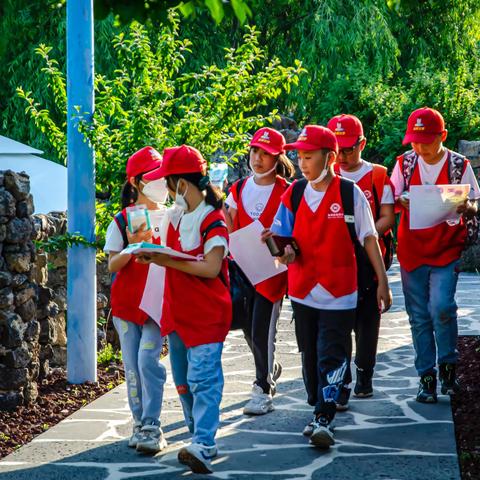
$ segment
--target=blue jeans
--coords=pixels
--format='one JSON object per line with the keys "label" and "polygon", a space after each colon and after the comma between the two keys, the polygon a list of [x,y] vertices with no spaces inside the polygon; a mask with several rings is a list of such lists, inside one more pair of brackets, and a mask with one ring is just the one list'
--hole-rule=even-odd
{"label": "blue jeans", "polygon": [[169,337],[169,352],[173,377],[181,402],[187,426],[192,433],[192,443],[198,443],[208,446],[214,446],[216,433],[219,424],[220,404],[222,397],[224,382],[221,360],[223,343],[213,343],[187,348],[175,331]]}
{"label": "blue jeans", "polygon": [[166,368],[160,361],[163,342],[159,327],[151,318],[142,326],[121,319],[113,316],[113,323],[119,335],[125,372],[129,405],[135,422],[144,424],[148,422],[160,425],[160,415],[166,377]]}
{"label": "blue jeans", "polygon": [[420,376],[434,371],[437,363],[436,354],[438,350],[438,364],[447,363],[456,363],[458,358],[457,343],[458,330],[457,319],[457,305],[455,301],[455,294],[458,277],[458,267],[459,261],[455,261],[445,266],[439,267],[424,265],[410,272],[401,269],[401,275],[406,307],[411,327],[413,342],[416,354],[415,359],[415,367]]}

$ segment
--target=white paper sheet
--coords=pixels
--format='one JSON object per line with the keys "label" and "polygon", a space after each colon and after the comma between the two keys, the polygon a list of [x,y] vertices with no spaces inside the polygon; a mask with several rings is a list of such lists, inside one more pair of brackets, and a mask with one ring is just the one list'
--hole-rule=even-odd
{"label": "white paper sheet", "polygon": [[186,260],[200,260],[202,257],[197,257],[183,253],[175,250],[168,247],[163,246],[146,242],[142,242],[131,244],[124,249],[121,253],[135,254],[144,253],[151,253],[164,254],[173,257]]}
{"label": "white paper sheet", "polygon": [[458,223],[460,216],[456,211],[458,207],[467,199],[471,186],[462,184],[460,185],[416,185],[410,187],[410,227],[412,230],[429,228],[442,223],[446,221],[454,223]]}
{"label": "white paper sheet", "polygon": [[263,281],[287,270],[286,266],[279,263],[272,257],[268,248],[260,239],[261,233],[264,229],[263,225],[257,220],[247,226],[236,231],[230,235],[229,247],[233,257],[252,284],[255,285]]}
{"label": "white paper sheet", "polygon": [[154,264],[150,264],[146,283],[141,302],[139,308],[148,315],[160,326],[161,322],[164,295],[165,275],[165,268]]}

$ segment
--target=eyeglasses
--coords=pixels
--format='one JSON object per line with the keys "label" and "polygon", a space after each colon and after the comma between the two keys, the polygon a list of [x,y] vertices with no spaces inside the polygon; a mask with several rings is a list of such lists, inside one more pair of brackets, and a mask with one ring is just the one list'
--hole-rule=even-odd
{"label": "eyeglasses", "polygon": [[355,144],[351,147],[339,149],[339,154],[342,154],[346,156],[350,156],[354,151],[360,144],[364,139],[364,137],[362,136],[360,136]]}

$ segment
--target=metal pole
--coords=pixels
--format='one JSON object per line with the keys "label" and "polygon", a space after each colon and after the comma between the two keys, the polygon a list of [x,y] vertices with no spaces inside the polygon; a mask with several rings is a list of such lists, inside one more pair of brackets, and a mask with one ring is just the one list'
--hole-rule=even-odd
{"label": "metal pole", "polygon": [[[67,104],[68,186],[68,233],[79,233],[90,241],[95,241],[95,195],[94,154],[93,150],[78,131],[75,116],[77,112],[75,107],[79,106],[82,116],[86,111],[90,115],[94,110],[94,91],[93,0],[67,0]],[[67,378],[70,383],[82,383],[88,381],[96,381],[96,253],[94,248],[82,246],[73,246],[68,250],[67,311]]]}

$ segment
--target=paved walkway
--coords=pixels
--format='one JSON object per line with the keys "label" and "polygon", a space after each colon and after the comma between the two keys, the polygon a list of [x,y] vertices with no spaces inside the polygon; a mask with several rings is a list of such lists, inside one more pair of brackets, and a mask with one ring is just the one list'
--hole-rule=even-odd
{"label": "paved walkway", "polygon": [[[398,266],[394,266],[390,274],[395,306],[383,318],[377,368],[374,381],[375,395],[372,399],[352,400],[350,411],[337,415],[336,446],[326,453],[310,446],[301,432],[311,415],[311,408],[306,404],[299,359],[294,338],[290,306],[283,307],[278,346],[279,359],[284,368],[275,402],[276,411],[263,417],[249,418],[242,415],[242,408],[248,397],[254,370],[251,356],[239,332],[231,333],[225,346],[224,361],[226,384],[222,407],[221,428],[218,435],[219,457],[214,463],[215,473],[209,478],[228,479],[325,479],[334,480],[362,479],[414,480],[418,479],[459,480],[459,473],[449,399],[441,396],[438,405],[420,405],[413,400],[417,385],[410,334],[403,304]],[[131,428],[124,384],[77,412],[0,462],[0,480],[62,479],[175,479],[192,476],[176,460],[176,452],[188,439],[175,389],[170,380],[166,389],[162,415],[163,428],[170,445],[166,452],[152,458],[139,455],[125,445]],[[480,276],[462,274],[458,291],[460,310],[460,329],[462,334],[480,334],[480,302],[477,298],[480,285]]]}

